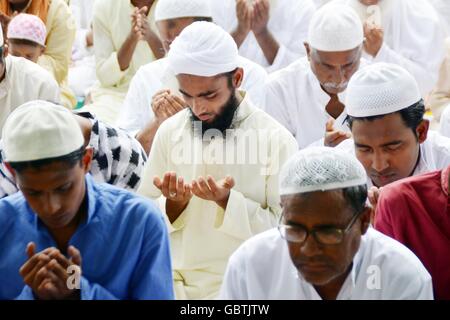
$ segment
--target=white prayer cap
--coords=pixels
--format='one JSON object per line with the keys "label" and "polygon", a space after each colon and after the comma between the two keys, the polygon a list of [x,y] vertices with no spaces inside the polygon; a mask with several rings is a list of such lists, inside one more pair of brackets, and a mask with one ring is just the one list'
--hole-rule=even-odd
{"label": "white prayer cap", "polygon": [[314,13],[309,26],[308,38],[308,42],[311,47],[319,51],[334,52],[346,51],[354,49],[362,44],[364,40],[364,33],[362,23],[358,15],[353,8],[345,4],[332,1],[323,6]]}
{"label": "white prayer cap", "polygon": [[67,155],[81,148],[84,144],[84,138],[81,129],[72,112],[61,106],[56,105],[49,102],[37,100],[22,105],[11,113],[5,123],[2,132],[5,161],[10,162],[19,162],[41,160],[59,157]]}
{"label": "white prayer cap", "polygon": [[421,95],[417,82],[411,74],[399,65],[386,63],[378,63],[364,67],[357,71],[352,77],[349,83],[346,94],[346,108],[348,116],[357,117],[367,117],[384,115],[396,112],[406,108],[420,101]]}
{"label": "white prayer cap", "polygon": [[300,151],[287,161],[280,173],[280,195],[291,195],[317,191],[323,191],[347,188],[367,184],[367,176],[364,168],[354,155],[339,149],[327,147],[310,147]]}
{"label": "white prayer cap", "polygon": [[209,0],[159,0],[156,5],[155,14],[155,21],[189,17],[201,17],[212,18],[212,11],[210,5]]}
{"label": "white prayer cap", "polygon": [[237,46],[230,34],[215,24],[210,22],[200,21],[192,24],[185,28],[177,38],[172,42],[168,55],[168,62],[175,75],[182,74],[186,74],[198,76],[209,77],[232,71],[239,67],[239,58]]}

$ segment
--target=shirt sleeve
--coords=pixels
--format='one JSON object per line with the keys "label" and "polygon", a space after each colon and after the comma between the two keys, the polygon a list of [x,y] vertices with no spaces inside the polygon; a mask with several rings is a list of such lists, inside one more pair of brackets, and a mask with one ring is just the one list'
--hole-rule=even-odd
{"label": "shirt sleeve", "polygon": [[61,102],[61,92],[60,88],[55,80],[49,75],[48,79],[46,81],[42,81],[42,85],[40,89],[39,95],[39,99],[41,100],[50,101],[57,104]]}
{"label": "shirt sleeve", "polygon": [[[303,0],[293,6],[292,5],[286,6],[290,9],[289,16],[291,17],[295,17],[295,24],[289,28],[290,37],[287,41],[283,43],[278,40],[275,33],[273,35],[280,46],[274,61],[271,66],[266,69],[270,73],[283,68],[287,66],[299,58],[306,55],[304,44],[308,36],[308,28],[312,17],[315,11],[315,7],[311,0]],[[291,10],[296,11],[293,14]]]}
{"label": "shirt sleeve", "polygon": [[240,254],[242,249],[242,247],[233,254],[230,258],[225,272],[224,279],[222,283],[219,295],[217,299],[220,300],[247,300],[249,299],[247,290],[246,285],[247,281],[246,276],[247,272],[246,269],[244,256]]}
{"label": "shirt sleeve", "polygon": [[59,85],[67,78],[69,66],[71,60],[72,46],[75,39],[76,29],[75,22],[69,8],[65,2],[61,1],[58,2],[54,1],[57,7],[53,10],[51,5],[50,9],[52,14],[49,13],[48,19],[53,19],[51,25],[46,27],[50,28],[47,32],[46,48],[44,54],[39,59],[37,63],[52,73]]}
{"label": "shirt sleeve", "polygon": [[253,236],[276,226],[281,212],[279,192],[279,171],[281,167],[298,149],[297,144],[294,138],[286,134],[284,138],[280,134],[279,139],[283,142],[279,143],[279,147],[274,146],[271,153],[271,167],[267,169],[268,174],[266,180],[266,195],[267,203],[264,205],[245,196],[240,192],[234,189],[231,190],[226,210],[219,207],[216,214],[215,227],[217,230],[239,239],[246,240]]}
{"label": "shirt sleeve", "polygon": [[111,19],[106,14],[109,10],[105,7],[111,4],[107,1],[98,1],[94,7],[93,26],[93,30],[95,42],[95,53],[97,78],[104,87],[111,87],[116,85],[126,76],[126,70],[122,71],[120,67],[117,54],[118,52],[112,40],[113,35],[111,33],[109,26],[112,23],[120,23],[107,20]]}
{"label": "shirt sleeve", "polygon": [[131,292],[131,299],[148,300],[174,300],[172,271],[169,244],[169,239],[166,226],[160,212],[158,210],[158,217],[154,223],[148,219],[147,221],[144,243],[141,249],[140,257],[132,277]]}
{"label": "shirt sleeve", "polygon": [[[153,88],[147,88],[146,89],[144,75],[141,68],[132,79],[130,86],[122,107],[120,116],[117,125],[121,128],[128,131],[134,136],[148,124],[152,120],[154,116],[151,105],[151,101],[149,101],[145,92]],[[147,118],[150,113],[151,118]]]}

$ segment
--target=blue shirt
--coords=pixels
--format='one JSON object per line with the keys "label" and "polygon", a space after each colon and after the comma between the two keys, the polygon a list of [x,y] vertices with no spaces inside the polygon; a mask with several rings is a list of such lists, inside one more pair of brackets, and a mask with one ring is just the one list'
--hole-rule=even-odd
{"label": "blue shirt", "polygon": [[[149,201],[127,191],[105,184],[95,184],[92,178],[86,175],[86,194],[88,198],[88,217],[80,225],[68,243],[79,249],[82,259],[81,300],[105,299],[174,299],[168,235],[167,229],[162,215],[158,208]],[[25,285],[18,269],[27,261],[26,248],[27,244],[32,241],[36,243],[36,253],[50,247],[57,247],[56,243],[42,222],[29,206],[21,192],[0,200],[0,299],[34,299],[31,288]]]}

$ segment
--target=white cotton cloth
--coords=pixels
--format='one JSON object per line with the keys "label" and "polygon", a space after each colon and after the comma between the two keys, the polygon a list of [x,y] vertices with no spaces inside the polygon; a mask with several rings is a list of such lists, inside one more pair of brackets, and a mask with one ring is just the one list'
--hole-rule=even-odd
{"label": "white cotton cloth", "polygon": [[16,109],[8,118],[3,128],[3,143],[5,158],[5,162],[19,162],[39,160],[60,157],[71,153],[81,148],[84,144],[84,138],[81,129],[72,112],[61,106],[48,102],[40,100],[36,100],[24,104]]}
{"label": "white cotton cloth", "polygon": [[315,12],[310,23],[308,37],[308,42],[311,47],[320,51],[333,52],[346,51],[354,49],[358,47],[363,43],[364,35],[363,26],[360,19],[354,9],[349,6],[345,6],[341,4],[337,4],[333,1],[325,5]]}
{"label": "white cotton cloth", "polygon": [[419,88],[413,76],[406,70],[399,65],[386,63],[377,63],[358,70],[352,77],[347,88],[346,102],[347,114],[353,117],[368,117],[388,114],[396,112],[406,108],[416,103],[421,100],[421,96]]}
{"label": "white cotton cloth", "polygon": [[209,77],[232,71],[239,67],[239,58],[237,46],[233,39],[228,33],[218,26],[213,23],[201,21],[193,23],[184,29],[171,45],[168,55],[168,62],[175,75],[182,74],[186,74],[198,76]]}
{"label": "white cotton cloth", "polygon": [[[431,277],[419,259],[405,246],[373,229],[369,228],[367,232],[362,236],[359,248],[353,259],[353,266],[351,271],[339,291],[336,300],[433,300],[433,294]],[[290,257],[286,241],[282,239],[277,229],[273,229],[254,237],[246,242],[230,257],[220,294],[218,299],[233,300],[322,300],[316,289],[301,276],[295,267]]]}
{"label": "white cotton cloth", "polygon": [[156,5],[155,14],[155,21],[159,21],[179,18],[190,17],[212,17],[212,14],[209,0],[159,0]]}

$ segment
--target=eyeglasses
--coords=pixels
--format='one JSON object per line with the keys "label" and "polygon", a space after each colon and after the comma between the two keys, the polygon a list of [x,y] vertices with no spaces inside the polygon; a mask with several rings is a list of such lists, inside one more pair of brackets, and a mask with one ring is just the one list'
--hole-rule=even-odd
{"label": "eyeglasses", "polygon": [[278,228],[282,238],[289,242],[299,244],[303,244],[311,234],[318,243],[324,245],[336,245],[341,243],[344,239],[345,234],[348,232],[356,221],[360,213],[356,213],[351,219],[349,223],[346,228],[323,227],[315,228],[310,231],[304,227],[299,225],[289,225],[281,224],[281,218]]}

